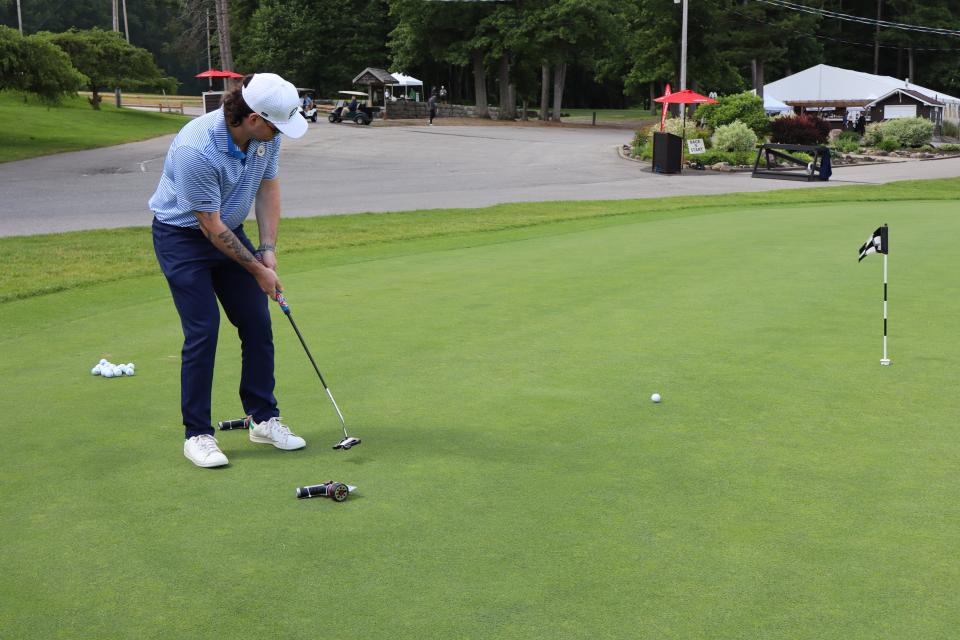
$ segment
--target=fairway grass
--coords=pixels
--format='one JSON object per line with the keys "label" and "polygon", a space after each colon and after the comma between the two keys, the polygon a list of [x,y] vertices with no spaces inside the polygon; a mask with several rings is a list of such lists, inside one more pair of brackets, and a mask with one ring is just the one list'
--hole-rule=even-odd
{"label": "fairway grass", "polygon": [[[0,366],[8,424],[5,463],[0,469],[0,626],[4,638],[548,638],[817,638],[947,638],[959,627],[960,562],[956,559],[960,400],[952,390],[959,348],[953,319],[960,315],[955,242],[960,230],[954,201],[854,201],[638,210],[541,224],[416,237],[416,221],[405,237],[281,253],[281,273],[292,312],[361,447],[335,453],[340,424],[290,326],[274,307],[278,392],[283,417],[309,444],[303,451],[284,452],[248,442],[245,431],[217,435],[232,465],[220,470],[197,469],[183,458],[179,406],[179,322],[164,281],[154,273],[0,303]],[[239,348],[234,330],[224,318],[213,399],[214,420],[238,417]],[[858,246],[882,223],[890,223],[891,367],[880,367],[882,256],[855,261]],[[294,488],[333,479],[360,487],[345,503],[294,499]],[[107,380],[88,374],[98,359],[137,363],[137,376]]]}

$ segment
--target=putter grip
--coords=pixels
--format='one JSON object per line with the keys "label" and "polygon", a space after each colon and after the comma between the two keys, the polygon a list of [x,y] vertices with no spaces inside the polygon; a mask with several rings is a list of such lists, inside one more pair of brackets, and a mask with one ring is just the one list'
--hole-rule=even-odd
{"label": "putter grip", "polygon": [[282,292],[278,292],[275,297],[277,302],[281,308],[285,313],[289,313],[289,307],[284,296],[283,296]]}
{"label": "putter grip", "polygon": [[318,497],[327,497],[328,484],[322,484],[320,485],[316,485],[300,487],[296,488],[296,497],[299,499],[304,499]]}
{"label": "putter grip", "polygon": [[248,418],[241,418],[241,419],[221,421],[217,423],[220,430],[224,430],[245,429],[249,427]]}

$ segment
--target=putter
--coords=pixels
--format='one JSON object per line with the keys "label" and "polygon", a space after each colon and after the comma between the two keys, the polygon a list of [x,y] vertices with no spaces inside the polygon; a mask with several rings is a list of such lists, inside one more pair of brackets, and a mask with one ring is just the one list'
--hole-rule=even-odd
{"label": "putter", "polygon": [[291,314],[290,309],[282,293],[278,292],[275,297],[275,299],[291,324],[319,378],[323,387],[331,401],[341,423],[343,431],[344,438],[332,447],[335,449],[348,450],[361,443],[360,439],[349,436],[342,414],[314,359]]}

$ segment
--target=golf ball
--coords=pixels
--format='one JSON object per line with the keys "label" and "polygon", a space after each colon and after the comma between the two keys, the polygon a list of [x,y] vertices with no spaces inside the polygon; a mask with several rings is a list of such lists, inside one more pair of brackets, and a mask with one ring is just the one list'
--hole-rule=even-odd
{"label": "golf ball", "polygon": [[108,361],[105,359],[101,359],[98,364],[102,365],[107,364],[108,364]]}
{"label": "golf ball", "polygon": [[101,373],[101,368],[99,364],[98,364],[91,369],[91,374],[94,375],[100,375]]}
{"label": "golf ball", "polygon": [[658,393],[653,393],[651,396],[651,401],[655,403],[659,403],[661,400],[661,395]]}
{"label": "golf ball", "polygon": [[111,368],[104,368],[101,372],[101,376],[105,378],[110,378],[114,377],[113,369]]}

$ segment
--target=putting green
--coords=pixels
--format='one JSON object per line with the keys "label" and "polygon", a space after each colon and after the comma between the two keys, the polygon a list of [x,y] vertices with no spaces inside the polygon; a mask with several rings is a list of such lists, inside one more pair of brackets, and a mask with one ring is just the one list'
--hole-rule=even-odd
{"label": "putting green", "polygon": [[[340,425],[291,328],[274,308],[278,389],[283,416],[309,446],[294,453],[251,444],[240,430],[218,436],[231,466],[202,471],[183,459],[179,419],[179,323],[163,280],[155,275],[3,304],[0,337],[6,455],[0,471],[0,624],[4,637],[276,638],[948,638],[958,627],[958,461],[955,318],[960,315],[955,242],[960,230],[954,202],[902,202],[704,210],[699,214],[638,215],[289,256],[281,271],[291,310],[361,446],[349,452],[333,452]],[[890,367],[880,367],[882,256],[856,263],[856,249],[881,223],[890,223]],[[238,340],[224,319],[214,391],[214,419],[237,418]],[[332,479],[360,487],[345,503],[294,499],[294,487]],[[136,377],[106,380],[88,373],[100,358],[138,364]]]}

